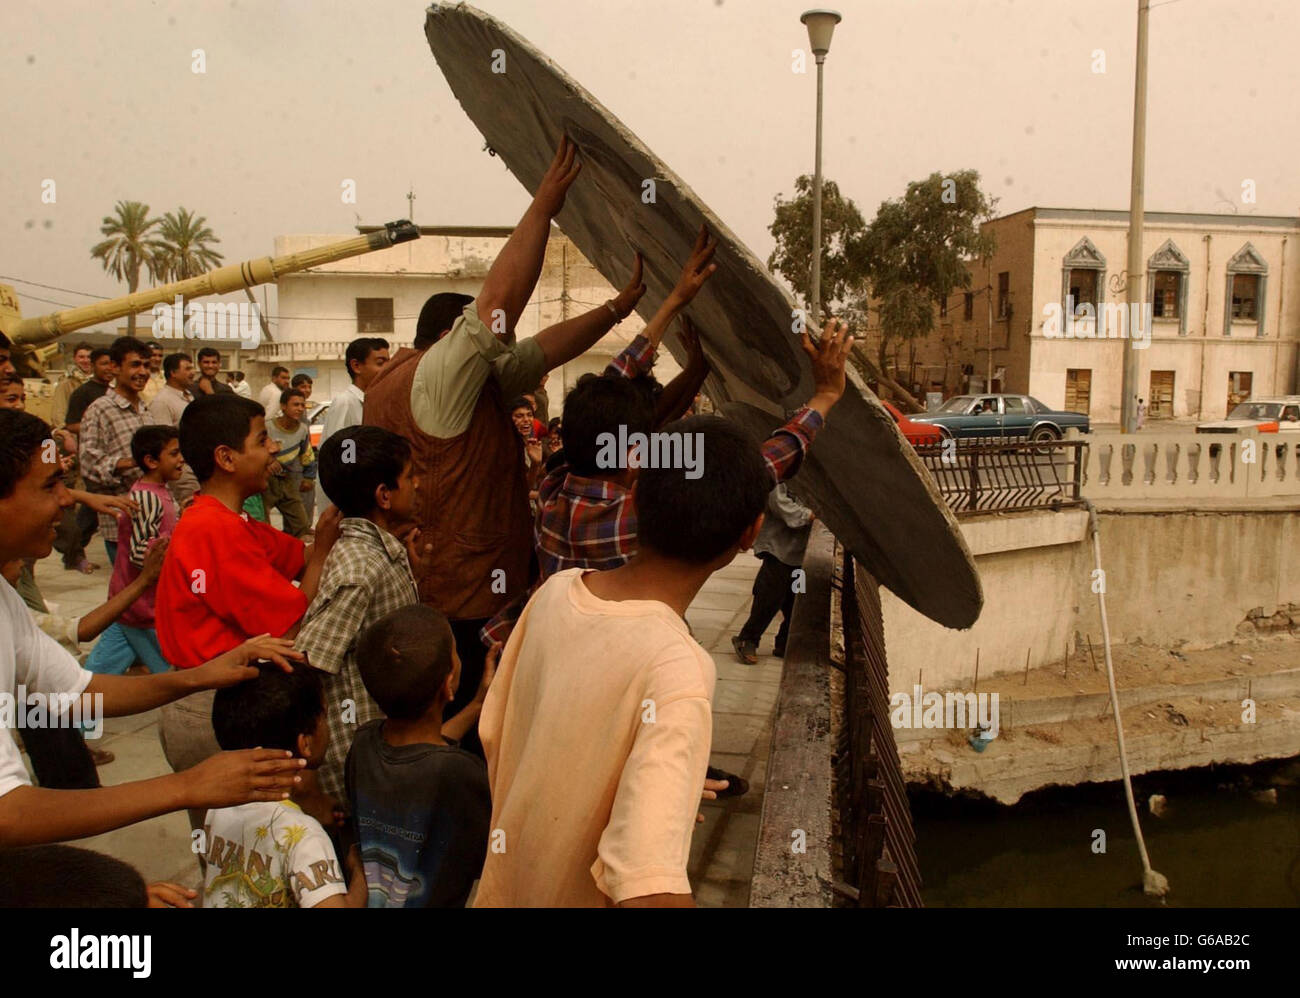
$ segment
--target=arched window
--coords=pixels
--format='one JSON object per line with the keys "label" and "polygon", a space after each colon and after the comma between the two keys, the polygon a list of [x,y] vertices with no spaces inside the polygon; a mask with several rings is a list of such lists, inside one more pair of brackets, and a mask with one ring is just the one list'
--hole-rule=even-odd
{"label": "arched window", "polygon": [[[1087,310],[1080,312],[1080,306],[1089,305],[1096,322],[1103,313],[1106,261],[1086,235],[1064,256],[1062,268],[1062,302],[1063,316],[1076,316],[1075,321],[1087,321]],[[1096,326],[1098,334],[1102,333],[1101,326]]]}
{"label": "arched window", "polygon": [[1257,337],[1265,336],[1264,313],[1266,282],[1268,267],[1260,253],[1248,242],[1231,258],[1227,266],[1223,336],[1231,336],[1234,324],[1254,323]]}
{"label": "arched window", "polygon": [[1190,266],[1188,259],[1171,240],[1167,239],[1148,260],[1147,283],[1147,298],[1152,310],[1153,324],[1177,323],[1179,335],[1187,335],[1187,307]]}

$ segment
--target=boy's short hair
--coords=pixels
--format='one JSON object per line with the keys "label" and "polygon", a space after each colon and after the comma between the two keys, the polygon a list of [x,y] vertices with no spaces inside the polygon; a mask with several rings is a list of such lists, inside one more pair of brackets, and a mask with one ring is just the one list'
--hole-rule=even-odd
{"label": "boy's short hair", "polygon": [[217,690],[213,702],[212,723],[217,742],[223,750],[238,750],[258,747],[288,750],[296,754],[298,735],[314,733],[326,708],[320,671],[306,665],[297,665],[288,673],[274,663],[257,662],[258,677]]}
{"label": "boy's short hair", "polygon": [[156,461],[160,459],[161,451],[174,439],[179,436],[177,428],[164,424],[150,424],[136,430],[130,442],[131,456],[140,470],[147,470],[143,459],[148,456]]}
{"label": "boy's short hair", "polygon": [[199,482],[206,482],[216,472],[215,450],[222,445],[242,452],[254,418],[266,416],[263,408],[257,401],[230,393],[217,395],[202,395],[186,406],[179,422],[178,433],[185,462],[190,466]]}
{"label": "boy's short hair", "polygon": [[109,349],[101,347],[92,350],[90,356],[92,364],[94,363],[103,357],[111,357],[111,353]]}
{"label": "boy's short hair", "polygon": [[74,356],[77,353],[83,350],[90,351],[94,349],[92,344],[86,341],[80,341],[74,348],[72,352]]}
{"label": "boy's short hair", "polygon": [[345,367],[351,380],[355,382],[356,374],[352,366],[354,361],[359,365],[364,365],[372,353],[380,349],[388,349],[389,343],[382,338],[372,337],[358,337],[349,343],[345,351]]}
{"label": "boy's short hair", "polygon": [[275,365],[270,372],[270,378],[273,379],[280,374],[289,374],[289,369],[281,365]]}
{"label": "boy's short hair", "polygon": [[519,409],[526,409],[531,412],[535,411],[533,403],[529,400],[527,396],[522,395],[515,398],[510,405],[508,410],[512,413]]}
{"label": "boy's short hair", "polygon": [[440,611],[423,604],[413,604],[388,613],[362,632],[357,640],[356,655],[358,670],[367,691],[388,717],[400,720],[418,720],[435,701],[453,666],[454,637],[447,619]]}
{"label": "boy's short hair", "polygon": [[[380,484],[396,489],[398,479],[411,458],[411,445],[405,438],[389,430],[375,426],[352,426],[336,432],[321,444],[318,454],[318,471],[321,487],[345,517],[367,517],[373,512],[375,505],[375,490]],[[351,442],[347,456],[350,460],[344,461],[345,442]]]}
{"label": "boy's short hair", "polygon": [[304,373],[300,373],[291,378],[291,387],[296,388],[304,384],[314,384],[314,379],[310,376]]}
{"label": "boy's short hair", "polygon": [[654,406],[647,394],[632,379],[586,373],[565,398],[561,437],[569,469],[580,476],[591,477],[607,473],[613,469],[600,468],[596,462],[601,449],[598,439],[603,433],[612,433],[617,440],[620,425],[626,426],[628,435],[638,432],[648,434],[653,430]]}
{"label": "boy's short hair", "polygon": [[109,349],[110,356],[114,363],[119,365],[123,363],[128,355],[135,354],[148,361],[152,352],[149,346],[137,338],[126,336],[115,339]]}
{"label": "boy's short hair", "polygon": [[215,357],[220,361],[220,351],[215,348],[209,347],[202,347],[197,354],[197,359],[200,361],[208,357]]}
{"label": "boy's short hair", "polygon": [[41,451],[45,441],[51,437],[50,427],[41,419],[30,413],[18,410],[0,409],[0,500],[7,499],[13,494],[18,482],[28,474],[32,461]]}
{"label": "boy's short hair", "polygon": [[560,417],[552,417],[547,425],[547,432],[548,434],[562,428],[562,421]]}
{"label": "boy's short hair", "polygon": [[424,304],[417,320],[416,333],[412,346],[418,350],[431,346],[445,332],[449,331],[466,306],[474,300],[471,296],[450,292],[432,295]]}
{"label": "boy's short hair", "polygon": [[[697,565],[710,563],[734,545],[763,510],[774,483],[764,461],[759,443],[740,427],[717,416],[691,416],[666,425],[661,432],[679,434],[699,434],[697,451],[703,458],[703,474],[692,480],[684,468],[641,468],[636,481],[638,544],[671,559]],[[565,453],[570,452],[566,438]]]}
{"label": "boy's short hair", "polygon": [[180,364],[184,361],[189,361],[193,363],[189,355],[182,352],[177,352],[164,357],[162,368],[165,378],[170,378],[179,368]]}
{"label": "boy's short hair", "polygon": [[59,844],[0,849],[0,908],[147,908],[148,894],[143,877],[134,867],[116,858],[86,849]]}
{"label": "boy's short hair", "polygon": [[286,405],[292,396],[305,399],[305,394],[298,388],[292,387],[282,391],[280,397],[280,402],[281,406]]}

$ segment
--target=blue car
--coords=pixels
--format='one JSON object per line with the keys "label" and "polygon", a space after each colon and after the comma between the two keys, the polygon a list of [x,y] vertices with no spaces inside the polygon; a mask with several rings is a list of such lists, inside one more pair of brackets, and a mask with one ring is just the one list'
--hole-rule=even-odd
{"label": "blue car", "polygon": [[964,439],[1021,437],[1038,442],[1060,439],[1068,428],[1075,428],[1085,433],[1090,431],[1089,416],[1080,413],[1052,410],[1031,396],[1014,394],[958,395],[948,400],[934,413],[910,417],[913,421],[938,426],[945,437]]}

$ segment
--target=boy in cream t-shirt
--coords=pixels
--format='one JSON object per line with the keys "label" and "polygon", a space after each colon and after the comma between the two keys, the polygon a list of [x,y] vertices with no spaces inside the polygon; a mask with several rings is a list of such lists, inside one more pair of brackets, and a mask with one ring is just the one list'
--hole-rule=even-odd
{"label": "boy in cream t-shirt", "polygon": [[522,614],[504,650],[479,721],[493,799],[490,840],[475,906],[570,906],[637,905],[686,906],[693,903],[686,868],[710,751],[714,663],[692,636],[683,614],[708,577],[754,543],[771,483],[757,442],[733,425],[715,417],[693,417],[665,426],[665,432],[693,433],[707,456],[704,476],[690,480],[682,469],[641,469],[636,483],[640,550],[626,565],[603,573],[573,569],[557,573],[540,588]]}

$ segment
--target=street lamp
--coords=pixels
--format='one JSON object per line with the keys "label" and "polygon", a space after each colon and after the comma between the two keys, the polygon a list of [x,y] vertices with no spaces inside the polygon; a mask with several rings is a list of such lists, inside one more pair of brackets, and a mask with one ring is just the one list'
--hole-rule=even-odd
{"label": "street lamp", "polygon": [[817,64],[817,89],[815,167],[813,197],[813,212],[811,298],[812,325],[815,330],[820,328],[821,217],[822,199],[822,126],[823,104],[823,74],[825,57],[828,53],[835,25],[841,21],[841,15],[833,10],[814,9],[801,14],[801,21],[807,28],[810,45]]}

